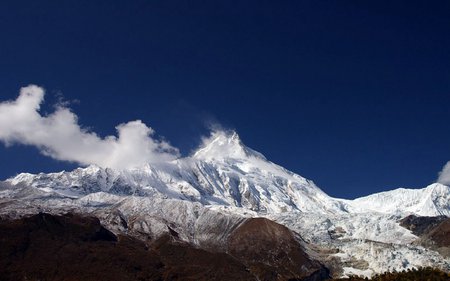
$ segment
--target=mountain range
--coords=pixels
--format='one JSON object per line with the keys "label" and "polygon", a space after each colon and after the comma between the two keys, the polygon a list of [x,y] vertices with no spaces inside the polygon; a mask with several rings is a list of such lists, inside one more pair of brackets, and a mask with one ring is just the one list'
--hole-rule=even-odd
{"label": "mountain range", "polygon": [[[322,280],[328,276],[339,277],[354,275],[369,277],[377,273],[428,266],[450,271],[449,241],[450,187],[439,183],[433,183],[421,189],[397,189],[351,200],[335,198],[328,195],[311,181],[268,160],[260,153],[245,146],[235,132],[217,131],[191,156],[125,170],[115,170],[92,165],[66,172],[33,174],[23,173],[0,183],[0,215],[3,220],[13,221],[39,214],[63,216],[69,213],[97,218],[102,226],[114,235],[122,235],[150,244],[169,236],[172,245],[187,246],[209,253],[221,253],[242,264],[244,279],[286,280],[296,278],[300,280]],[[170,260],[159,251],[158,255]],[[265,252],[263,256],[257,249]]]}

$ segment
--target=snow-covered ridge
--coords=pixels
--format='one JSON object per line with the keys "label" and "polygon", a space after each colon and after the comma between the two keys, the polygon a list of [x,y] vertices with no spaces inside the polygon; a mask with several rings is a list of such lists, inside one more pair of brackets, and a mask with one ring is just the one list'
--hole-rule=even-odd
{"label": "snow-covered ridge", "polygon": [[213,132],[210,138],[204,140],[202,147],[197,150],[193,155],[193,158],[203,160],[214,160],[218,161],[228,159],[246,159],[252,157],[261,159],[266,161],[266,158],[260,153],[249,148],[243,144],[239,137],[237,133],[233,131],[232,132],[216,131],[218,132]]}
{"label": "snow-covered ridge", "polygon": [[24,173],[6,181],[13,185],[22,184],[35,187],[43,191],[78,197],[97,192],[104,192],[124,196],[132,195],[139,196],[152,196],[192,201],[207,205],[219,205],[240,207],[263,214],[274,214],[292,211],[327,214],[337,214],[371,212],[377,212],[387,214],[413,214],[425,216],[450,215],[450,187],[436,183],[422,189],[399,189],[375,194],[353,200],[343,200],[330,197],[312,182],[269,161],[261,154],[245,146],[235,132],[227,133],[219,132],[213,134],[192,156],[168,162],[120,171],[92,166],[76,169],[70,172],[64,172],[35,175]]}
{"label": "snow-covered ridge", "polygon": [[390,191],[375,194],[353,200],[352,204],[362,210],[367,210],[385,213],[388,214],[399,213],[409,213],[421,216],[437,216],[441,215],[450,216],[450,187],[439,183],[434,183],[422,189],[409,189],[401,188]]}

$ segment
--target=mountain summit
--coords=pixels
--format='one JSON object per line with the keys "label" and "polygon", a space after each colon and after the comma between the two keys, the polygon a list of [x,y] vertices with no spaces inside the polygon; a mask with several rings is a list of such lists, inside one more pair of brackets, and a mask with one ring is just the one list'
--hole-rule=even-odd
{"label": "mountain summit", "polygon": [[235,131],[214,131],[209,138],[204,138],[202,144],[198,150],[194,153],[193,158],[197,159],[206,160],[214,160],[237,159],[243,159],[251,157],[259,158],[265,160],[265,158],[262,154],[251,149],[244,145],[239,136]]}

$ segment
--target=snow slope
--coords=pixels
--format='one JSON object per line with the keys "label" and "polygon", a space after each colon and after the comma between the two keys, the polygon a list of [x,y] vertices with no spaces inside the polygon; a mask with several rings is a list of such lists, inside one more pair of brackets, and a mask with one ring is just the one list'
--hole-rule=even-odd
{"label": "snow slope", "polygon": [[390,191],[379,193],[356,199],[351,204],[361,210],[367,210],[380,212],[388,214],[399,213],[410,213],[422,216],[437,216],[441,215],[450,216],[450,196],[449,187],[439,183],[434,183],[423,189],[406,189],[402,188]]}

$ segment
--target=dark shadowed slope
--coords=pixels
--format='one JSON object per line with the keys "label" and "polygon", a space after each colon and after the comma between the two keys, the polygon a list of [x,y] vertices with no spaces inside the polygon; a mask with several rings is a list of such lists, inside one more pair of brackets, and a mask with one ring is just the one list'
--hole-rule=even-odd
{"label": "dark shadowed slope", "polygon": [[163,236],[154,241],[145,243],[133,237],[121,235],[117,236],[103,227],[97,218],[71,214],[56,216],[42,213],[29,217],[16,220],[0,220],[0,280],[255,280],[259,278],[265,280],[321,280],[327,271],[319,263],[309,259],[292,233],[285,227],[266,219],[249,219],[239,226],[228,239],[228,253],[207,251],[196,248],[189,244],[178,240],[175,233]]}
{"label": "dark shadowed slope", "polygon": [[322,280],[328,276],[328,271],[319,263],[310,259],[295,237],[292,231],[284,226],[264,218],[253,218],[246,221],[234,231],[229,239],[229,253],[247,265],[252,273],[256,275],[261,280],[303,280]]}
{"label": "dark shadowed slope", "polygon": [[424,246],[429,247],[436,250],[444,256],[450,257],[450,218],[445,216],[431,217],[420,217],[411,215],[401,220],[400,225],[412,231],[416,235],[421,238],[416,241]]}

